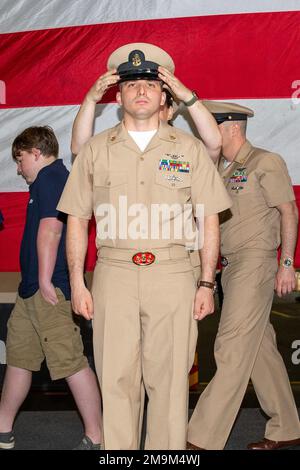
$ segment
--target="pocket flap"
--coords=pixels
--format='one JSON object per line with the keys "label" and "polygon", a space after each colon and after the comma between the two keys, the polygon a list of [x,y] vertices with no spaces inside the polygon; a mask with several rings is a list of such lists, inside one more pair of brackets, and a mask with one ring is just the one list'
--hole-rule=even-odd
{"label": "pocket flap", "polygon": [[191,186],[191,175],[186,173],[174,172],[158,171],[156,174],[156,183],[166,187],[170,189],[175,189],[186,188]]}
{"label": "pocket flap", "polygon": [[122,184],[127,183],[127,174],[124,172],[102,172],[99,174],[94,174],[94,186],[105,187],[109,188],[111,187],[115,187]]}

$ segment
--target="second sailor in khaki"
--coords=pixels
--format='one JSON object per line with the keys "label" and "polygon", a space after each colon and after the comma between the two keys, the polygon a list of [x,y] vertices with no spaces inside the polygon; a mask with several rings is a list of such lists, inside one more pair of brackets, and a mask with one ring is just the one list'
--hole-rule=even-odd
{"label": "second sailor in khaki", "polygon": [[[232,103],[206,102],[206,106],[214,115],[219,125],[223,140],[222,149],[223,157],[219,164],[219,172],[233,201],[233,205],[221,225],[221,249],[223,269],[222,278],[224,301],[214,350],[217,372],[200,397],[189,424],[188,435],[188,448],[223,449],[238,412],[250,378],[262,408],[270,418],[266,426],[265,439],[248,445],[250,449],[274,449],[300,443],[300,428],[299,419],[285,367],[276,345],[275,333],[269,318],[275,288],[279,296],[292,291],[295,285],[295,272],[293,266],[293,256],[297,235],[297,209],[291,182],[285,163],[279,155],[252,146],[246,139],[246,129],[247,117],[253,116],[252,110]],[[280,267],[277,262],[277,249],[281,242],[282,253]]]}

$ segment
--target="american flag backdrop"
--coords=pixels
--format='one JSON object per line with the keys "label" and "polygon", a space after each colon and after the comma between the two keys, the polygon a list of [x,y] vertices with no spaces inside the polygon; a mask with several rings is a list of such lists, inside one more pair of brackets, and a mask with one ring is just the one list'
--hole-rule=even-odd
{"label": "american flag backdrop", "polygon": [[[0,272],[19,271],[19,247],[24,224],[27,199],[26,183],[16,175],[16,166],[11,157],[11,143],[17,134],[30,125],[51,125],[60,142],[60,154],[69,168],[71,164],[70,140],[72,124],[86,91],[106,68],[107,58],[114,49],[128,42],[150,42],[163,48],[173,57],[176,67],[175,74],[202,98],[234,101],[252,108],[256,116],[249,121],[248,136],[253,144],[279,153],[286,161],[300,206],[300,0],[295,0],[34,0],[0,0],[0,208],[4,217],[4,229],[0,231]],[[111,126],[120,118],[112,89],[97,107],[95,133]],[[178,115],[173,124],[190,131],[189,124],[184,116]],[[89,270],[93,267],[93,255],[90,251],[87,266]],[[297,264],[300,268],[300,243],[298,243]]]}

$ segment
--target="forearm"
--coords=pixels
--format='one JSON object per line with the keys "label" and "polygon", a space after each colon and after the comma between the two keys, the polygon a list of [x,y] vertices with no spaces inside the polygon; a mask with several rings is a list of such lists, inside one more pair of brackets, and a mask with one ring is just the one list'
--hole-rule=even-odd
{"label": "forearm", "polygon": [[74,289],[79,286],[84,285],[84,279],[83,275],[84,271],[84,265],[88,242],[88,220],[82,219],[75,217],[68,215],[66,246],[67,256],[70,278],[71,288]]}
{"label": "forearm", "polygon": [[73,154],[77,155],[83,146],[92,136],[96,105],[102,98],[104,94],[109,88],[117,83],[120,77],[116,73],[116,69],[111,69],[98,78],[86,95],[73,124],[72,134],[71,149]]}
{"label": "forearm", "polygon": [[[277,207],[281,216],[281,255],[282,259],[293,258],[297,239],[298,215],[297,207],[295,201],[285,203]],[[289,293],[295,288],[295,271],[293,265],[280,264],[275,279],[275,289],[278,296],[280,297]]]}
{"label": "forearm", "polygon": [[204,220],[204,243],[202,249],[200,250],[201,266],[201,278],[203,281],[214,282],[215,278],[215,274],[216,268],[219,252],[220,240],[219,221],[218,214],[213,214],[215,215],[206,216]]}
{"label": "forearm", "polygon": [[221,135],[217,124],[214,118],[211,113],[207,110],[200,100],[198,100],[191,106],[187,108],[194,123],[211,159],[216,163],[219,157],[221,149]]}
{"label": "forearm", "polygon": [[285,210],[280,210],[281,214],[281,248],[282,256],[288,256],[293,257],[294,255],[297,240],[298,224],[298,212],[297,207],[295,201],[285,206]]}
{"label": "forearm", "polygon": [[40,224],[38,232],[37,241],[38,264],[38,268],[39,286],[51,283],[52,278],[56,262],[58,249],[61,237],[61,229],[59,226],[57,229],[48,227],[44,218]]}
{"label": "forearm", "polygon": [[74,155],[78,154],[82,147],[92,136],[93,132],[94,118],[95,114],[96,102],[86,97],[81,105],[73,124],[71,146],[71,150]]}
{"label": "forearm", "polygon": [[[195,124],[201,138],[206,147],[210,157],[215,162],[217,161],[221,150],[221,135],[217,123],[212,115],[202,103],[201,100],[197,100],[193,105],[188,106],[188,110]],[[170,71],[163,67],[159,66],[159,78],[163,80],[170,88],[180,101],[186,102],[190,101],[193,97],[192,91],[176,78]]]}

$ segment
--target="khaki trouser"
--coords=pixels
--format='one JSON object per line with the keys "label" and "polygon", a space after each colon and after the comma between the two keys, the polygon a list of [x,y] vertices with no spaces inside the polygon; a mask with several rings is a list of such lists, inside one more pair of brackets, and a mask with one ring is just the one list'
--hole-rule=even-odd
{"label": "khaki trouser", "polygon": [[185,449],[188,409],[188,374],[193,362],[197,336],[197,325],[193,318],[193,305],[195,293],[195,279],[188,255],[183,248],[181,258],[162,256],[166,251],[160,251],[157,262],[149,266],[136,266],[130,261],[133,253],[128,250],[107,249],[101,248],[101,260],[97,264],[94,275],[92,292],[94,300],[94,351],[96,368],[102,390],[104,439],[106,449],[130,450],[139,448],[141,414],[143,410],[143,386],[149,398],[147,416],[146,449]]}
{"label": "khaki trouser", "polygon": [[214,350],[217,370],[215,375],[200,397],[189,424],[188,431],[188,441],[205,449],[222,449],[225,445],[238,412],[250,378],[253,384],[262,408],[271,419],[267,423],[265,437],[274,441],[294,439],[300,437],[300,424],[287,373],[282,358],[277,349],[275,333],[269,319],[273,298],[274,282],[277,266],[276,254],[265,252],[249,251],[248,253],[226,256],[230,264],[223,269],[222,278],[224,301]]}
{"label": "khaki trouser", "polygon": [[8,330],[6,346],[7,360],[7,365],[14,367],[31,371],[39,371],[43,361],[45,358],[52,381],[68,377],[88,367],[88,362],[83,353],[83,345],[79,327],[74,321],[70,300],[66,300],[61,288],[54,288],[59,302],[55,306],[46,301],[39,290],[31,297],[24,299],[17,295],[16,303],[8,322]]}

